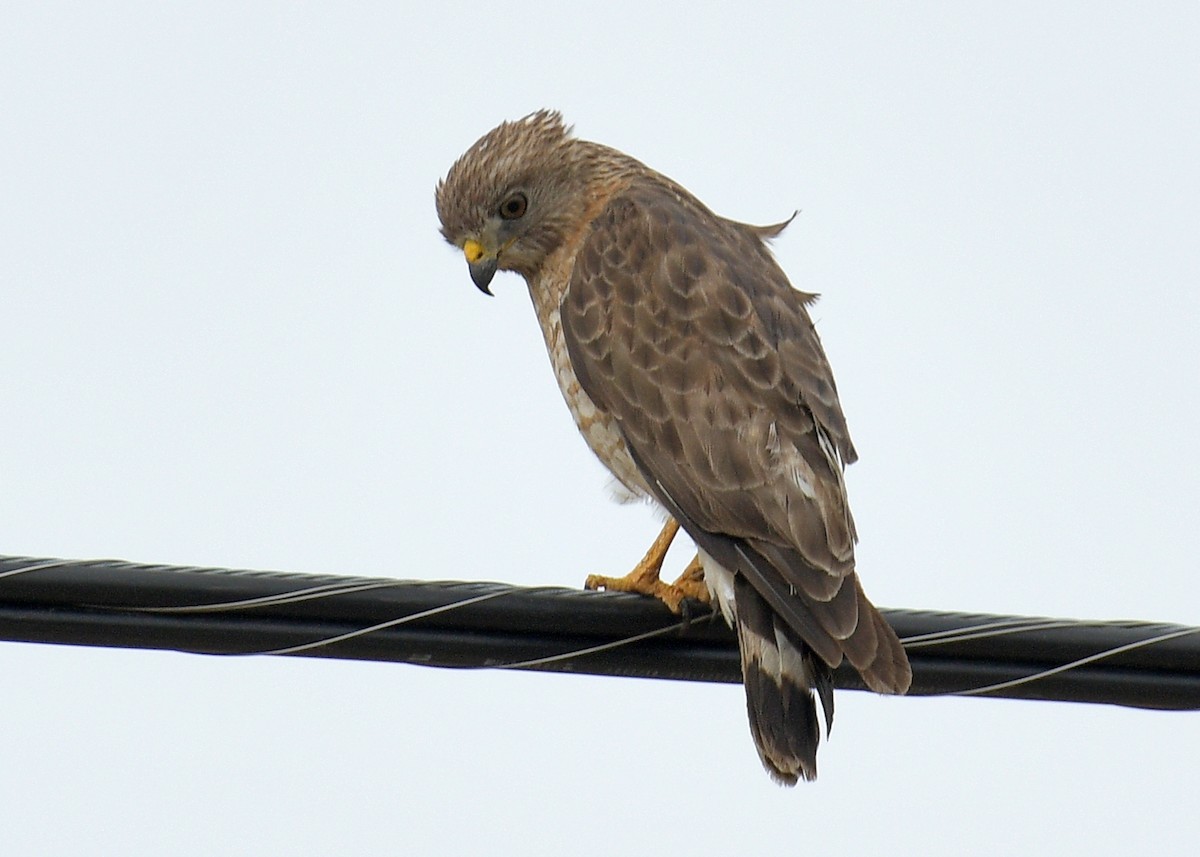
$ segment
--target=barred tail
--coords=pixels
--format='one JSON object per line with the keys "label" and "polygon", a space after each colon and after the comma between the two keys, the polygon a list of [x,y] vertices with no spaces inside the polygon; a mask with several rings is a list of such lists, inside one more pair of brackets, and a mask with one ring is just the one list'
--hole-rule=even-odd
{"label": "barred tail", "polygon": [[794,785],[799,779],[812,780],[817,776],[816,757],[821,731],[813,691],[818,690],[825,716],[826,732],[831,727],[833,715],[832,673],[829,667],[778,616],[745,578],[739,575],[735,578],[736,620],[750,728],[761,761],[772,778],[784,785]]}

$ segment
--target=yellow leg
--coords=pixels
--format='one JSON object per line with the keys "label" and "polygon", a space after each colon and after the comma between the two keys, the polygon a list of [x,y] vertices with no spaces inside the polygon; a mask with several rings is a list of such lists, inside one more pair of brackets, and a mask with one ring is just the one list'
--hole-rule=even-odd
{"label": "yellow leg", "polygon": [[707,590],[703,583],[703,572],[697,556],[674,584],[663,583],[659,576],[666,553],[679,528],[679,524],[673,519],[669,519],[645,555],[628,575],[617,578],[590,574],[585,582],[585,588],[628,592],[652,596],[659,599],[674,613],[680,614],[682,601],[686,598],[698,598],[706,603],[709,599]]}

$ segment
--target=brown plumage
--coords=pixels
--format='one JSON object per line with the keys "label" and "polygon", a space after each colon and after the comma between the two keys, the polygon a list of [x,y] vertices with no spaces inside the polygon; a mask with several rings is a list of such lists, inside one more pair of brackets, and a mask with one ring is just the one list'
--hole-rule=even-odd
{"label": "brown plumage", "polygon": [[557,113],[543,111],[496,128],[465,152],[436,189],[443,236],[466,253],[476,284],[485,291],[495,269],[515,270],[526,278],[561,388],[582,433],[593,450],[630,492],[656,500],[695,539],[703,563],[705,584],[739,635],[751,728],[760,757],[771,776],[786,784],[815,777],[820,729],[811,690],[818,690],[829,726],[833,714],[831,671],[846,657],[873,691],[904,693],[912,677],[899,639],[863,594],[854,566],[855,529],[846,498],[841,466],[856,460],[830,368],[806,308],[816,297],[793,289],[764,242],[787,226],[755,227],[720,218],[679,185],[616,150],[573,138]]}

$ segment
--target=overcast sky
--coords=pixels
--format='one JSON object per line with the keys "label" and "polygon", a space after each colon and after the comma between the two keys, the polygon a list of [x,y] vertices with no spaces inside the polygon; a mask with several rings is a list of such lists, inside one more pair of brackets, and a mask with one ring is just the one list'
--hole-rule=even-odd
{"label": "overcast sky", "polygon": [[[560,108],[581,136],[619,147],[684,184],[722,215],[764,224],[801,212],[775,248],[796,286],[824,294],[815,312],[860,456],[847,479],[861,537],[858,566],[873,601],[884,606],[1200,623],[1200,64],[1200,6],[1194,3],[784,4],[755,10],[608,2],[561,4],[6,4],[0,38],[0,553],[386,576],[580,585],[587,574],[625,572],[658,529],[645,506],[617,506],[558,394],[522,280],[501,274],[486,300],[438,233],[432,188],[457,156],[493,125],[544,106]],[[428,669],[407,666],[0,644],[0,836],[5,854],[731,854],[1179,853],[1200,839],[1194,795],[1200,716],[1079,705],[964,699],[894,699],[844,691],[818,782],[779,790],[759,768],[738,686]]]}

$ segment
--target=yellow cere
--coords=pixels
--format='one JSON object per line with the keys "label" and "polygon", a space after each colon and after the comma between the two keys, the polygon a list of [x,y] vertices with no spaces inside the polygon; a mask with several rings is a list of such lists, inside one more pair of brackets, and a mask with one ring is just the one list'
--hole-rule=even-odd
{"label": "yellow cere", "polygon": [[464,243],[462,248],[467,261],[472,264],[478,262],[485,254],[483,246],[477,241],[473,239],[467,239]]}

